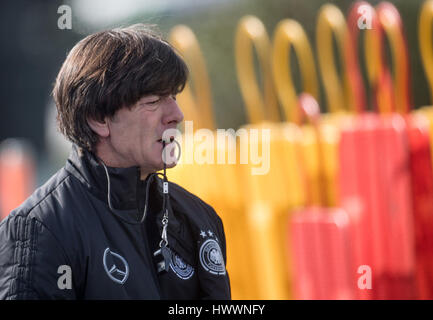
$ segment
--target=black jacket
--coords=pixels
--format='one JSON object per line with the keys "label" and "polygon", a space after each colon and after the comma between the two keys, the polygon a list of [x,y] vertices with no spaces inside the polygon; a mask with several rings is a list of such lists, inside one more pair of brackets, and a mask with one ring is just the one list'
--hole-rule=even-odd
{"label": "black jacket", "polygon": [[[230,289],[229,278],[225,267],[226,259],[226,249],[225,236],[221,220],[212,208],[201,200],[174,183],[169,183],[170,201],[168,231],[168,245],[172,257],[168,272],[157,273],[154,251],[158,249],[162,227],[162,209],[161,179],[156,177],[150,185],[148,213],[143,223],[139,222],[142,216],[145,200],[145,181],[140,181],[139,167],[125,168],[104,168],[93,155],[74,146],[66,165],[19,207],[10,213],[0,224],[0,299],[230,299]],[[111,211],[108,205],[108,183],[110,187]]]}

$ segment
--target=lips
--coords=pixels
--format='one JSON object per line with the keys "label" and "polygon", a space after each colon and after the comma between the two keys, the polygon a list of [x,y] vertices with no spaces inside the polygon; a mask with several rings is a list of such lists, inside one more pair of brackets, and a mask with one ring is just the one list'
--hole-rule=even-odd
{"label": "lips", "polygon": [[[165,143],[167,144],[173,142],[174,140],[174,136],[170,136],[170,137],[165,139]],[[162,143],[163,141],[163,139],[159,139],[158,141],[157,139],[157,142]]]}

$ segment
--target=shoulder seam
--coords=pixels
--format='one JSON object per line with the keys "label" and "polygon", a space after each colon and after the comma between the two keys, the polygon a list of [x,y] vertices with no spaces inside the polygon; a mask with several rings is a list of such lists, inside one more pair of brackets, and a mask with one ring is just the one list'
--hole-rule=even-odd
{"label": "shoulder seam", "polygon": [[173,182],[169,182],[172,184],[176,187],[180,189],[180,191],[186,195],[186,196],[192,200],[200,203],[204,206],[207,207],[211,207],[210,205],[197,196],[193,194],[179,185]]}
{"label": "shoulder seam", "polygon": [[214,208],[203,200],[197,196],[193,194],[179,185],[173,182],[169,182],[172,184],[176,187],[179,188],[182,193],[191,200],[195,202],[204,209],[212,220],[216,220],[218,224],[221,220],[221,219],[217,213],[216,213]]}
{"label": "shoulder seam", "polygon": [[[61,180],[45,195],[40,199],[31,207],[27,209],[18,211],[15,216],[21,216],[19,217],[27,216],[46,199],[62,184],[63,184],[66,179],[70,178],[71,175],[68,171],[68,174]],[[5,223],[7,219],[3,219],[0,223],[0,227],[3,223]]]}
{"label": "shoulder seam", "polygon": [[[29,213],[37,206],[53,193],[61,185],[62,185],[67,178],[70,178],[70,174],[68,171],[68,174],[60,181],[59,182],[55,187],[51,190],[41,199],[32,207],[28,210],[28,214]],[[67,172],[66,169],[65,171]]]}

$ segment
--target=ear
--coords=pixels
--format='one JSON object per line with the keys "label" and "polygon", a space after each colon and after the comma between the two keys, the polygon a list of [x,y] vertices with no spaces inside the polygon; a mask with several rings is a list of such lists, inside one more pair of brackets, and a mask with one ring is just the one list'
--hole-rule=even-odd
{"label": "ear", "polygon": [[98,135],[103,138],[105,138],[109,136],[109,128],[106,120],[104,119],[102,122],[100,121],[88,118],[87,120],[88,124],[93,131]]}

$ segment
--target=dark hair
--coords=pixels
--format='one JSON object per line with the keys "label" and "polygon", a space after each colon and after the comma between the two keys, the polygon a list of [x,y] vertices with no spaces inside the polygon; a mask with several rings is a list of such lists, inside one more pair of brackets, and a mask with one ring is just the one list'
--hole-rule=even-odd
{"label": "dark hair", "polygon": [[142,96],[149,94],[161,95],[176,94],[183,90],[188,76],[188,70],[184,61],[166,41],[148,25],[138,24],[128,27],[103,31],[88,36],[76,44],[69,53],[58,74],[53,91],[53,95],[58,111],[57,119],[60,131],[72,142],[87,150],[93,150],[98,141],[98,137],[88,125],[87,118],[101,121],[106,117],[112,117],[120,108],[133,106]]}

